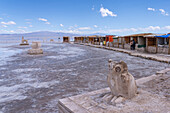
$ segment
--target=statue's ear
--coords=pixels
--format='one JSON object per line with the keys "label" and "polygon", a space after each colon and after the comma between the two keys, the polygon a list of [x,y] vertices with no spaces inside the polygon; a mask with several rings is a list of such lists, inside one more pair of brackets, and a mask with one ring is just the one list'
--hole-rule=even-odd
{"label": "statue's ear", "polygon": [[123,61],[121,61],[121,65],[123,66],[124,70],[127,70],[128,68],[127,64]]}
{"label": "statue's ear", "polygon": [[109,59],[108,62],[111,63],[112,61],[112,59]]}
{"label": "statue's ear", "polygon": [[112,68],[112,59],[109,59],[108,61],[109,65],[109,69]]}

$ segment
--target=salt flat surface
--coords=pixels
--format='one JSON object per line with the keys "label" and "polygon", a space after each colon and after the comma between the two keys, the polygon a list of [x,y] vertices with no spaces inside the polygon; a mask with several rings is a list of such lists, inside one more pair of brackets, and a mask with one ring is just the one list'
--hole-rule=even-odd
{"label": "salt flat surface", "polygon": [[[107,50],[97,48],[93,48],[85,46],[67,44],[47,43],[42,43],[43,55],[28,55],[26,50],[30,49],[30,46],[26,46],[22,47],[17,44],[6,45],[0,46],[3,51],[4,56],[0,58],[4,60],[5,63],[1,63],[0,68],[0,112],[5,113],[9,113],[14,112],[21,113],[30,112],[28,113],[39,112],[49,113],[57,112],[57,105],[58,99],[79,94],[107,87],[106,79],[108,72],[108,59],[113,59],[111,60],[118,61],[123,60],[128,64],[129,72],[137,79],[145,76],[149,76],[156,73],[158,71],[170,67],[169,64],[152,61],[136,57],[130,56],[126,54]],[[6,52],[11,50],[11,53]]]}
{"label": "salt flat surface", "polygon": [[5,44],[6,43],[2,44],[4,43],[0,43],[0,65],[2,65],[6,64],[6,61],[11,61],[15,59],[13,58],[9,58],[9,57],[14,55],[18,53],[21,53],[22,51],[23,50],[17,49],[12,49],[6,48],[13,45],[17,45],[15,43],[11,43]]}

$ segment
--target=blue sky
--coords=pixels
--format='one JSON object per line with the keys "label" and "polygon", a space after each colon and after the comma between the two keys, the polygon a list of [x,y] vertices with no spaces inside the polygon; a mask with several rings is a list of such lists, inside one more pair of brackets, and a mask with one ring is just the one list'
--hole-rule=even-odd
{"label": "blue sky", "polygon": [[41,31],[47,31],[62,32],[83,34],[98,33],[103,33],[121,35],[149,32],[158,33],[165,33],[170,32],[170,10],[169,3],[170,5],[170,0],[0,0],[0,34],[9,33],[23,33]]}

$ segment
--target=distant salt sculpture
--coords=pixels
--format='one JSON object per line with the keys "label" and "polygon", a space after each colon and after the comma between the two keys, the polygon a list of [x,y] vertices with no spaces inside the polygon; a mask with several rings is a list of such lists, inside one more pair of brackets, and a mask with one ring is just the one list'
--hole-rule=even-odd
{"label": "distant salt sculpture", "polygon": [[25,40],[23,36],[22,37],[22,41],[20,45],[29,45],[28,40]]}
{"label": "distant salt sculpture", "polygon": [[33,48],[28,50],[28,54],[43,54],[43,50],[39,47],[41,47],[41,43],[39,42],[32,42],[32,43],[31,47]]}
{"label": "distant salt sculpture", "polygon": [[50,39],[50,42],[54,42],[54,39]]}
{"label": "distant salt sculpture", "polygon": [[105,98],[111,102],[113,103],[118,101],[122,101],[124,99],[129,99],[133,98],[136,94],[137,92],[137,88],[135,80],[133,76],[128,72],[128,68],[126,63],[122,61],[120,62],[113,62],[110,58],[109,60],[109,73],[107,77],[107,82],[110,88],[111,92],[111,94],[104,97]]}

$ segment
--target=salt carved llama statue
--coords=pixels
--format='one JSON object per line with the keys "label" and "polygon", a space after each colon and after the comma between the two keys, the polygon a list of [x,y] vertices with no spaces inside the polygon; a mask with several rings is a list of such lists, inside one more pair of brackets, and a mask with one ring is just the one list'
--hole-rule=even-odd
{"label": "salt carved llama statue", "polygon": [[28,40],[25,40],[23,36],[22,37],[22,41],[20,45],[29,45]]}
{"label": "salt carved llama statue", "polygon": [[109,59],[109,74],[107,78],[107,81],[109,86],[111,90],[111,94],[115,97],[116,95],[116,97],[121,96],[127,99],[129,99],[133,97],[134,97],[137,92],[137,88],[135,80],[133,76],[128,72],[128,68],[126,63],[122,61],[117,63],[112,61],[113,60]]}

